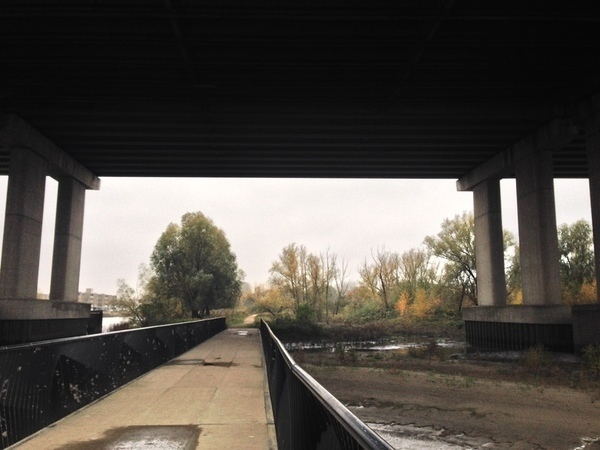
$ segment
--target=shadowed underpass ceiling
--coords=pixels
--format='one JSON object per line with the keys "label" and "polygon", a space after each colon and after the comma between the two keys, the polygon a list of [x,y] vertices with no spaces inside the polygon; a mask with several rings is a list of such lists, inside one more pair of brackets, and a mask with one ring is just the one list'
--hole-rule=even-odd
{"label": "shadowed underpass ceiling", "polygon": [[[18,115],[99,176],[177,176],[437,178],[457,178],[555,118],[568,116],[577,103],[600,90],[600,6],[598,1],[425,0],[374,2],[344,0],[308,1],[75,0],[51,1],[2,0],[0,7],[0,104],[3,112]],[[586,177],[584,139],[577,139],[555,154],[555,172],[558,177]],[[8,150],[0,148],[0,173],[8,173]]]}

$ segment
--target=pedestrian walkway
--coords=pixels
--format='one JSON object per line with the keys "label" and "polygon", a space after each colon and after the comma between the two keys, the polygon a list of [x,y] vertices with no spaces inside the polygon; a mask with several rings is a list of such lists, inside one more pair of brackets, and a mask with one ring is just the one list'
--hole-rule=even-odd
{"label": "pedestrian walkway", "polygon": [[12,447],[19,450],[62,450],[135,449],[190,450],[194,449],[261,450],[277,448],[263,368],[258,330],[252,329],[245,330],[229,329],[101,399]]}

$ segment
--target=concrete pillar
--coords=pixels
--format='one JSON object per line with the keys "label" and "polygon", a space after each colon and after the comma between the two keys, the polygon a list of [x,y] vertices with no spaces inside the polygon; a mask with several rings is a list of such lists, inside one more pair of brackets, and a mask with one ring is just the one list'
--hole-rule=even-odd
{"label": "concrete pillar", "polygon": [[523,304],[528,305],[556,305],[562,303],[559,267],[559,257],[554,194],[552,156],[551,151],[535,151],[517,162],[515,169],[517,192],[518,220],[523,293]]}
{"label": "concrete pillar", "polygon": [[[600,281],[600,105],[592,114],[588,115],[585,119],[586,140],[588,161],[588,166],[590,193],[594,248],[595,254],[595,267],[596,279]],[[600,302],[600,290],[598,290],[597,302]]]}
{"label": "concrete pillar", "polygon": [[0,275],[0,298],[9,299],[35,299],[37,295],[44,199],[47,170],[47,162],[35,153],[27,149],[21,148],[12,148],[10,156],[10,162],[1,268]]}
{"label": "concrete pillar", "polygon": [[78,295],[81,254],[85,196],[85,187],[77,181],[71,178],[60,178],[59,183],[54,244],[50,296],[50,300],[69,301],[77,301]]}
{"label": "concrete pillar", "polygon": [[474,202],[475,246],[476,255],[478,300],[480,306],[506,306],[506,286],[504,268],[504,252],[501,207],[500,190],[500,184],[498,179],[487,179],[473,188]]}

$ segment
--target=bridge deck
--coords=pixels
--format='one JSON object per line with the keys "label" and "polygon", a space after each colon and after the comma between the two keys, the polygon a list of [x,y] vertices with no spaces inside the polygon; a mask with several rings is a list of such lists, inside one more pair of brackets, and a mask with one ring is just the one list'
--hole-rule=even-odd
{"label": "bridge deck", "polygon": [[230,329],[219,334],[191,350],[87,407],[80,410],[13,447],[20,450],[35,449],[80,450],[106,448],[132,449],[153,448],[184,449],[206,448],[243,449],[268,449],[277,447],[264,376],[258,330],[240,330]]}

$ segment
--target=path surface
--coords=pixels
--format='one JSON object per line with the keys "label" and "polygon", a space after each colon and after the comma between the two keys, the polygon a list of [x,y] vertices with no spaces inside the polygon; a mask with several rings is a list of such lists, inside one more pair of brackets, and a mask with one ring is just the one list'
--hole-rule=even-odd
{"label": "path surface", "polygon": [[243,325],[249,325],[254,323],[256,318],[257,314],[252,314],[254,315],[250,315],[245,318],[243,323],[245,324]]}
{"label": "path surface", "polygon": [[240,330],[230,329],[219,334],[177,358],[139,378],[133,382],[12,447],[19,450],[37,450],[148,449],[191,450],[195,448],[261,450],[277,448],[272,417],[265,407],[266,391],[258,329]]}

